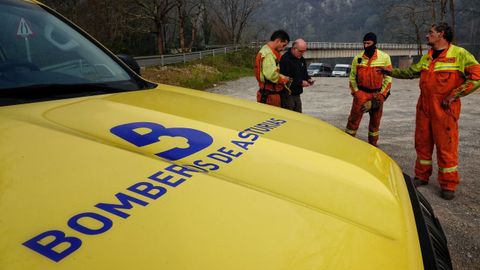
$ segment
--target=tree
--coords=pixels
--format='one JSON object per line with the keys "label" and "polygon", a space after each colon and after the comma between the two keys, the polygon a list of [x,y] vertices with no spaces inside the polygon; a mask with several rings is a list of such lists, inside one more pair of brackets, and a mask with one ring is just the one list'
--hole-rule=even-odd
{"label": "tree", "polygon": [[211,0],[210,6],[215,14],[218,21],[225,30],[228,36],[228,41],[234,44],[239,43],[252,15],[261,5],[261,0]]}
{"label": "tree", "polygon": [[76,22],[78,21],[79,7],[81,0],[44,0],[42,2],[58,11],[63,15],[73,21]]}
{"label": "tree", "polygon": [[423,34],[427,28],[430,10],[424,6],[416,4],[412,1],[408,2],[404,2],[400,4],[393,5],[391,9],[387,13],[387,19],[394,23],[391,26],[392,34],[398,37],[400,42],[415,42],[418,46],[418,55],[422,55],[423,47],[422,49],[423,38]]}
{"label": "tree", "polygon": [[419,45],[419,53],[422,51],[423,35],[431,24],[436,23],[438,17],[440,22],[443,22],[447,20],[447,15],[450,14],[450,24],[455,31],[455,8],[454,0],[428,0],[418,1],[411,0],[407,1],[402,1],[402,3],[393,5],[391,9],[387,13],[387,17],[395,22],[392,26],[392,32],[396,35],[407,37],[407,40],[413,40]]}
{"label": "tree", "polygon": [[480,9],[476,8],[478,4],[477,0],[465,0],[457,2],[457,8],[455,9],[458,21],[457,24],[459,26],[455,33],[456,38],[455,39],[459,42],[461,46],[465,47],[479,59],[480,59]]}
{"label": "tree", "polygon": [[[182,52],[186,52],[191,51],[197,35],[197,31],[199,27],[199,21],[201,17],[202,11],[204,7],[199,0],[176,0],[177,19],[177,23],[179,28],[179,39],[180,47]],[[186,45],[186,37],[185,33],[187,24],[188,22],[191,30],[190,37],[190,41]]]}
{"label": "tree", "polygon": [[455,29],[456,25],[455,20],[455,7],[454,0],[449,0],[450,2],[450,6],[451,22],[452,28],[455,34]]}
{"label": "tree", "polygon": [[175,2],[171,0],[135,0],[136,8],[130,12],[135,19],[140,21],[139,25],[145,25],[144,21],[148,22],[146,26],[147,28],[138,29],[138,31],[147,31],[155,35],[157,42],[157,48],[159,54],[165,54],[165,27],[168,23],[170,13],[175,6]]}
{"label": "tree", "polygon": [[210,44],[210,40],[212,28],[212,22],[210,19],[210,14],[207,8],[207,0],[200,0],[201,2],[201,26],[205,45],[206,45]]}
{"label": "tree", "polygon": [[128,10],[130,1],[126,0],[68,0],[66,1],[50,0],[47,3],[71,20],[77,24],[98,40],[111,48],[118,48],[114,46],[128,34],[129,17],[125,10]]}
{"label": "tree", "polygon": [[447,14],[448,10],[450,14],[450,23],[454,32],[455,32],[455,7],[454,0],[440,0],[440,11],[441,9],[440,16],[440,21],[442,22],[446,21]]}

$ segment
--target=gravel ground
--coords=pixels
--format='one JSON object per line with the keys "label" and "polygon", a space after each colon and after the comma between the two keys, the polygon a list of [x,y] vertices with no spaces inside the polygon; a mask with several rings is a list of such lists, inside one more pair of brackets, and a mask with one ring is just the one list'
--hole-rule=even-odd
{"label": "gravel ground", "polygon": [[[462,99],[462,111],[459,123],[460,133],[459,160],[460,165],[461,183],[456,190],[456,198],[451,201],[445,201],[438,196],[439,188],[435,172],[430,181],[430,185],[419,187],[420,192],[429,200],[442,224],[447,237],[454,268],[461,270],[480,270],[480,141],[480,127],[479,123],[480,115],[480,90]],[[419,93],[418,80],[394,80],[391,95],[385,104],[380,131],[379,148],[394,158],[405,173],[413,176],[413,168],[416,157],[414,147],[415,108]],[[315,78],[316,82],[314,86],[305,89],[302,99],[304,113],[308,114],[323,120],[343,130],[345,128],[352,101],[347,78]],[[253,77],[248,77],[216,86],[208,91],[255,101],[256,83]],[[367,142],[368,114],[362,121],[361,126],[357,133],[357,138]],[[437,169],[434,164],[434,173]]]}

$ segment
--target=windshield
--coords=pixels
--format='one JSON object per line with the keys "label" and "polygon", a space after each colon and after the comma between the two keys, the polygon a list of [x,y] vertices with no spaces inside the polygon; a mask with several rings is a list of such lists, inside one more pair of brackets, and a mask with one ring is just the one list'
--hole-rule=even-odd
{"label": "windshield", "polygon": [[7,0],[0,0],[0,94],[3,99],[19,93],[12,90],[19,89],[35,89],[35,95],[39,96],[39,91],[57,89],[61,86],[63,92],[73,91],[77,92],[80,88],[88,92],[104,92],[107,88],[110,92],[115,91],[136,90],[147,86],[126,70],[101,49],[73,28],[39,6],[31,3]]}
{"label": "windshield", "polygon": [[315,65],[311,64],[308,68],[310,70],[316,70],[320,69],[321,65]]}
{"label": "windshield", "polygon": [[334,71],[348,71],[348,67],[336,67],[335,66]]}

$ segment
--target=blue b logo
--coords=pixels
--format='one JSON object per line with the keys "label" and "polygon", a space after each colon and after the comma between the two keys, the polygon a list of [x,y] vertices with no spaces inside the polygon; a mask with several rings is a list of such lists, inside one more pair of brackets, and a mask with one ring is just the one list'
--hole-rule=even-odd
{"label": "blue b logo", "polygon": [[[187,139],[189,146],[188,148],[182,148],[176,147],[169,150],[154,154],[156,155],[169,160],[177,160],[193,154],[211,145],[213,141],[212,137],[206,133],[198,130],[186,128],[166,128],[160,124],[149,122],[134,122],[113,127],[110,131],[115,135],[139,147],[145,146],[159,142],[161,136],[180,137]],[[134,130],[139,129],[139,128],[151,130],[147,133],[139,133]]]}

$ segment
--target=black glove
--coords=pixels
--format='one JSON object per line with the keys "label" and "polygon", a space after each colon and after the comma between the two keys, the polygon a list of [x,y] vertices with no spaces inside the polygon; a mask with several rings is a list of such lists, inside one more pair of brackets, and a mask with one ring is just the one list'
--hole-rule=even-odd
{"label": "black glove", "polygon": [[378,69],[377,67],[377,72],[384,75],[391,76],[392,74],[392,70],[384,68],[385,67],[379,67]]}
{"label": "black glove", "polygon": [[443,99],[441,104],[442,108],[446,109],[449,108],[452,103],[453,102],[455,101],[455,97],[451,96],[447,96],[447,97]]}
{"label": "black glove", "polygon": [[381,104],[381,103],[377,98],[373,98],[372,101],[371,110],[375,110],[379,108]]}

